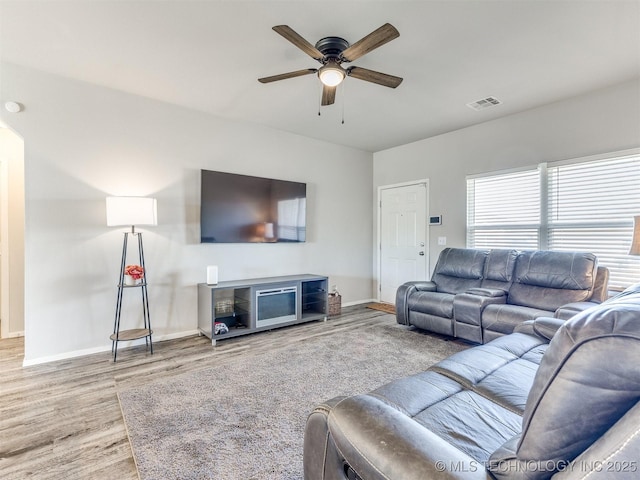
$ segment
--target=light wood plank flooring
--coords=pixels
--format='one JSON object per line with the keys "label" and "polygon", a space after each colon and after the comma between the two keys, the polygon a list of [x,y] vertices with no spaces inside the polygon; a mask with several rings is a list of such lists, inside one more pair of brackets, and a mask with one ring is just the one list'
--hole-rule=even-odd
{"label": "light wood plank flooring", "polygon": [[22,338],[0,340],[0,479],[112,479],[125,480],[138,478],[116,392],[118,388],[125,388],[216,365],[252,353],[278,348],[316,336],[331,334],[344,329],[371,328],[384,323],[395,323],[394,317],[383,312],[358,306],[343,309],[342,314],[323,322],[314,322],[221,341],[213,348],[208,338],[195,336],[155,343],[153,355],[148,354],[143,346],[119,350],[117,363],[113,363],[109,352],[23,368],[24,343]]}

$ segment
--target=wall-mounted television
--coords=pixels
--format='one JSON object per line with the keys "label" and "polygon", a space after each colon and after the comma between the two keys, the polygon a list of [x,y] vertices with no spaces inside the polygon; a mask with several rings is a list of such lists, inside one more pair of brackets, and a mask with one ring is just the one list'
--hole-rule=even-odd
{"label": "wall-mounted television", "polygon": [[200,221],[201,243],[255,243],[306,242],[306,184],[297,182],[206,170],[201,170],[201,198]]}

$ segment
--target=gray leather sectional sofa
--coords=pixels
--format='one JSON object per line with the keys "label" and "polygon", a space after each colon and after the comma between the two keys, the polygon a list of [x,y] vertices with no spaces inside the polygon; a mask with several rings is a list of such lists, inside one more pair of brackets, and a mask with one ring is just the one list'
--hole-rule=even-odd
{"label": "gray leather sectional sofa", "polygon": [[396,316],[398,323],[415,326],[422,329],[467,340],[476,343],[485,343],[500,336],[511,333],[522,322],[542,316],[553,316],[557,318],[567,319],[579,312],[606,300],[609,272],[605,267],[598,267],[595,255],[584,252],[540,251],[520,251],[503,249],[483,250],[456,248],[446,248],[441,253],[430,281],[412,281],[400,286],[396,296]]}
{"label": "gray leather sectional sofa", "polygon": [[433,479],[564,480],[637,479],[640,471],[640,286],[636,285],[616,297],[577,314],[568,321],[547,317],[521,323],[513,333],[457,353],[421,373],[394,381],[366,394],[332,399],[317,407],[308,418],[304,440],[304,479],[309,480],[418,480]]}

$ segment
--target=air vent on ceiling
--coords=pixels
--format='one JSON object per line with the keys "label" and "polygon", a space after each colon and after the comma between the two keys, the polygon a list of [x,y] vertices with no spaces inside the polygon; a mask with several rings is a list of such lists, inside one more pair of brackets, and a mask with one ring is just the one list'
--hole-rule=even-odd
{"label": "air vent on ceiling", "polygon": [[477,111],[492,107],[498,105],[502,103],[501,101],[494,97],[490,96],[471,103],[465,104],[469,107]]}

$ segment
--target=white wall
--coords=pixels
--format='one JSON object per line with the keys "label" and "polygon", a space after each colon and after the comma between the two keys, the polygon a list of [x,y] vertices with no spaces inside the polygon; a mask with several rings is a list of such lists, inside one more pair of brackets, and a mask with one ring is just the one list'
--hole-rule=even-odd
{"label": "white wall", "polygon": [[[158,200],[159,226],[143,230],[148,274],[151,318],[156,340],[196,331],[196,283],[205,281],[205,265],[216,264],[220,269],[220,280],[302,273],[325,274],[340,289],[345,304],[372,299],[372,154],[248,124],[235,123],[198,112],[12,65],[3,65],[0,101],[15,100],[25,105],[25,112],[3,117],[25,140],[26,239],[25,364],[29,364],[110,348],[123,230],[106,227],[105,196],[112,195],[155,196]],[[241,244],[225,245],[199,244],[199,170],[203,168],[304,182],[308,185],[308,236],[305,244]],[[125,298],[123,322],[139,319],[139,297]]]}
{"label": "white wall", "polygon": [[1,326],[0,337],[4,338],[20,336],[24,334],[24,145],[22,139],[7,128],[0,128],[0,241],[1,245],[0,252],[0,308]]}
{"label": "white wall", "polygon": [[[437,245],[437,237],[447,236],[447,246],[464,247],[466,243],[466,175],[536,165],[541,162],[548,162],[628,149],[640,146],[640,82],[636,80],[520,113],[384,151],[374,153],[374,187],[419,179],[428,178],[430,182],[429,202],[431,215],[443,215],[442,225],[429,227],[430,272],[434,267],[440,252],[445,247]],[[377,229],[377,210],[374,205],[374,228]]]}

